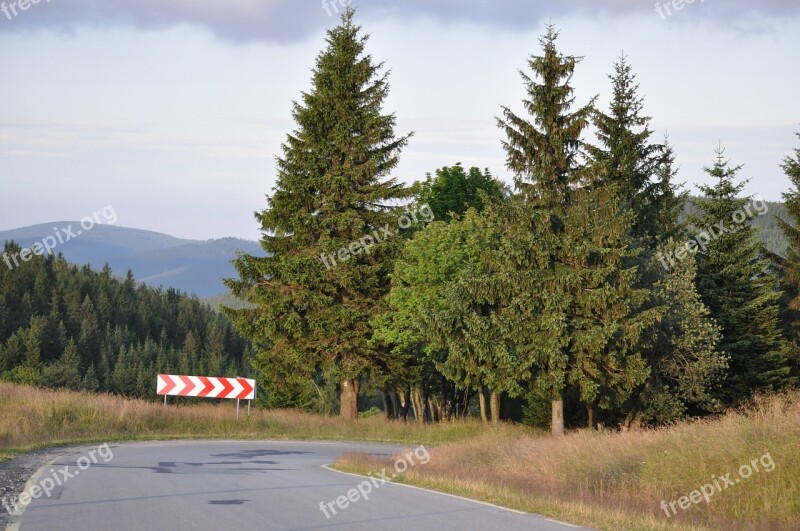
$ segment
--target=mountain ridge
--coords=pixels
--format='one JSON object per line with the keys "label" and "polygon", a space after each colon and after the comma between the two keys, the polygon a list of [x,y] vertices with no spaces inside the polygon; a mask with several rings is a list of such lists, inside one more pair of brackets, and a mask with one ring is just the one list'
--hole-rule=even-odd
{"label": "mountain ridge", "polygon": [[0,242],[14,241],[25,249],[47,237],[55,237],[57,232],[71,228],[74,235],[53,246],[53,252],[62,254],[68,262],[99,269],[108,263],[115,275],[124,275],[130,269],[137,280],[154,287],[174,288],[206,299],[227,293],[227,289],[222,283],[221,278],[236,276],[231,262],[239,251],[254,255],[264,255],[258,242],[232,237],[204,240],[185,239],[149,230],[103,224],[94,225],[90,230],[82,230],[79,221],[56,221],[0,231]]}

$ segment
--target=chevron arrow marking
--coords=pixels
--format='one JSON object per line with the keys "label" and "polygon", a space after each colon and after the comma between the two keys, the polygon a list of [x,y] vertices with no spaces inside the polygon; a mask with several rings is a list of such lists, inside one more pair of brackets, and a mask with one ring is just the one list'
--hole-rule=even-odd
{"label": "chevron arrow marking", "polygon": [[236,399],[251,400],[255,398],[255,380],[244,378],[233,378],[159,374],[157,378],[157,387],[156,391],[158,395],[183,396],[195,397]]}

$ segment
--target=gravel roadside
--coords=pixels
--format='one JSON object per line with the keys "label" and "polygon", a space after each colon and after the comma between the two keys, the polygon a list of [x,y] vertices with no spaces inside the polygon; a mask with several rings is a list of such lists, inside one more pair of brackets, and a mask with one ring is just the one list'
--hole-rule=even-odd
{"label": "gravel roadside", "polygon": [[5,529],[6,525],[12,522],[12,518],[8,509],[13,509],[13,503],[23,490],[28,480],[38,469],[57,458],[74,452],[75,448],[65,447],[61,448],[37,450],[0,463],[0,530]]}

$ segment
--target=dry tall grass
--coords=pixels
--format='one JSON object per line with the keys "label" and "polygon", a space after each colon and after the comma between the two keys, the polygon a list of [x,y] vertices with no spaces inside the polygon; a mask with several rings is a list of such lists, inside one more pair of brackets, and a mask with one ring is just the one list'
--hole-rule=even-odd
{"label": "dry tall grass", "polygon": [[[601,528],[658,529],[800,529],[800,393],[795,393],[756,399],[751,406],[718,419],[683,423],[665,429],[622,433],[574,432],[557,441],[547,436],[527,435],[507,426],[466,441],[450,443],[430,450],[430,463],[413,468],[404,476],[403,481],[484,499],[493,502]],[[732,481],[739,477],[739,468],[769,453],[775,466],[772,472],[760,471],[712,496],[709,503],[702,501],[686,510],[677,507],[677,514],[667,517],[660,503],[674,501],[729,473]],[[390,464],[361,455],[344,455],[336,466],[354,471],[374,471]]]}
{"label": "dry tall grass", "polygon": [[288,439],[347,440],[435,444],[474,437],[487,429],[477,421],[457,422],[433,426],[390,422],[379,416],[362,419],[354,423],[340,421],[337,417],[326,417],[289,410],[253,411],[249,418],[243,406],[240,412],[240,420],[236,421],[235,402],[182,406],[167,405],[113,396],[46,390],[0,382],[0,459],[35,448],[74,443],[119,440],[182,438]]}

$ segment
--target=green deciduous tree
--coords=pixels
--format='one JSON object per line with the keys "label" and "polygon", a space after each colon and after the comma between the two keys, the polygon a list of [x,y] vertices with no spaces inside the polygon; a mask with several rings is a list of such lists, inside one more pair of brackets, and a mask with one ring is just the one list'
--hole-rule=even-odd
{"label": "green deciduous tree", "polygon": [[428,174],[425,181],[416,183],[414,189],[419,204],[428,204],[437,220],[448,221],[452,218],[450,214],[463,215],[468,208],[474,208],[478,211],[483,210],[483,202],[482,193],[492,198],[501,198],[503,194],[503,184],[492,176],[488,169],[482,171],[475,166],[466,171],[459,162],[455,166],[436,169],[435,177]]}

